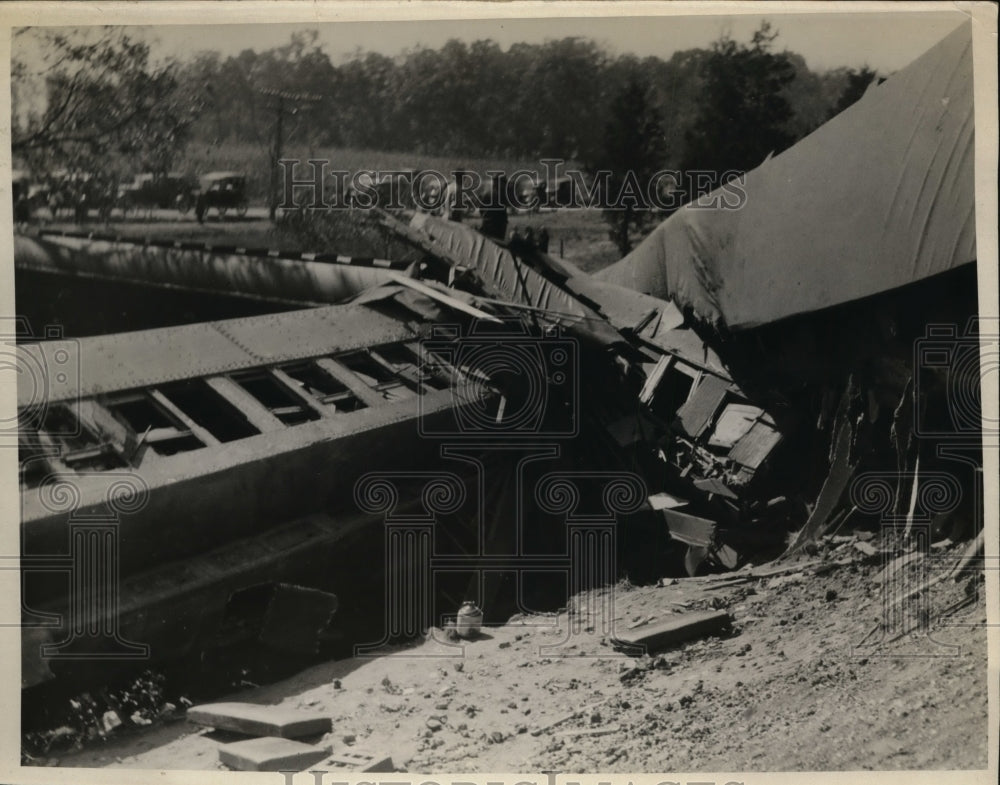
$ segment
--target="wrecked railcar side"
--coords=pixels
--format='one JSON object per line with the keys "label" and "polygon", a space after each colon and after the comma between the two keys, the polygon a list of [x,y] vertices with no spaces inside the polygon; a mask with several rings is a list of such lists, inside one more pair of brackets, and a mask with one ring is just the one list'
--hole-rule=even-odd
{"label": "wrecked railcar side", "polygon": [[[226,639],[218,624],[236,596],[259,585],[297,584],[311,576],[323,583],[334,547],[357,526],[353,486],[372,460],[387,469],[434,458],[437,442],[415,438],[418,417],[432,431],[464,407],[481,405],[480,398],[456,396],[455,385],[465,378],[453,369],[422,363],[417,315],[390,297],[374,306],[333,306],[275,315],[67,341],[40,342],[17,347],[28,367],[42,368],[63,354],[73,359],[40,390],[24,378],[18,390],[23,588],[25,616],[25,687],[87,666],[73,653],[97,645],[109,661],[132,648],[122,641],[139,641],[159,659]],[[68,599],[83,590],[94,607],[76,608]],[[108,575],[123,593],[113,597],[99,590]],[[474,388],[484,399],[493,395],[485,385]],[[67,587],[68,571],[80,585]],[[85,627],[101,634],[77,635]],[[241,634],[256,635],[251,624]]]}
{"label": "wrecked railcar side", "polygon": [[[683,495],[696,509],[721,521],[699,558],[688,559],[695,569],[706,556],[718,563],[734,567],[740,556],[724,540],[739,544],[741,552],[753,546],[754,534],[730,535],[741,528],[757,532],[756,540],[768,545],[781,538],[790,519],[802,513],[802,506],[790,506],[757,479],[765,475],[784,437],[774,415],[753,404],[734,379],[715,350],[684,324],[684,318],[672,303],[590,278],[525,244],[493,242],[464,225],[417,214],[408,224],[395,216],[382,215],[382,224],[398,237],[429,254],[428,272],[483,303],[519,315],[528,323],[561,327],[603,357],[602,384],[581,376],[581,385],[587,385],[583,409],[600,422],[610,449],[619,451],[625,464],[641,466],[650,492],[669,491]],[[665,515],[662,523],[675,539],[692,547],[685,533]],[[700,410],[698,426],[693,428],[677,415],[687,410]]]}

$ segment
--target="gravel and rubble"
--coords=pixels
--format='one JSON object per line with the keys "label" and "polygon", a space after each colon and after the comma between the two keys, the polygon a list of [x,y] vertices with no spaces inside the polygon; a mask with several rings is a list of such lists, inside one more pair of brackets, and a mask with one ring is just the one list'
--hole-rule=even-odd
{"label": "gravel and rubble", "polygon": [[[826,537],[811,556],[793,564],[717,576],[663,579],[658,585],[637,587],[627,584],[577,597],[560,613],[517,616],[455,649],[442,630],[431,630],[423,641],[375,655],[328,662],[286,680],[225,698],[328,714],[333,731],[313,741],[340,751],[358,749],[391,756],[396,769],[421,772],[558,770],[584,772],[910,769],[973,769],[987,766],[986,612],[980,572],[941,581],[927,590],[920,610],[900,634],[882,626],[887,556],[855,547],[870,537]],[[155,769],[220,769],[217,734],[185,722],[159,723],[137,734],[106,739],[61,758],[58,765]],[[727,609],[734,621],[729,631],[649,655],[630,657],[613,649],[611,632],[706,609]],[[609,626],[596,611],[612,607],[615,621]],[[905,563],[903,570],[925,570],[924,558]],[[937,552],[958,555],[959,548],[945,544]]]}

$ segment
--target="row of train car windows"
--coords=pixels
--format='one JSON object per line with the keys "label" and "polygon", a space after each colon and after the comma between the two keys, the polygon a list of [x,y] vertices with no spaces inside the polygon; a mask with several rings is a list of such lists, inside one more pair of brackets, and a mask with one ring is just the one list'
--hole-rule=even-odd
{"label": "row of train car windows", "polygon": [[146,447],[159,455],[169,455],[257,435],[263,431],[314,421],[330,413],[354,412],[368,406],[364,398],[380,398],[390,402],[449,387],[450,381],[443,371],[420,366],[414,349],[404,345],[390,345],[338,356],[298,362],[211,378],[170,383],[154,389],[110,395],[97,406],[82,401],[78,407],[64,403],[47,408],[42,422],[22,426],[22,431],[45,434],[40,440],[22,439],[22,459],[44,453],[46,448],[58,447],[62,463],[72,468],[105,470],[133,464]]}

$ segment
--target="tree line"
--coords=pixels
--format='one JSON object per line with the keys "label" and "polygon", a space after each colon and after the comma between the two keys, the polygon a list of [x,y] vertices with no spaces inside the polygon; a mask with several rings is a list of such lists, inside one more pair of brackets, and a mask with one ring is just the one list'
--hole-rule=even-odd
{"label": "tree line", "polygon": [[[625,170],[638,174],[663,169],[727,172],[747,170],[789,146],[858,99],[876,75],[867,68],[812,72],[801,55],[777,48],[777,34],[765,21],[748,43],[722,37],[709,47],[677,51],[667,58],[612,54],[590,39],[574,37],[502,48],[493,40],[449,41],[437,49],[416,46],[395,57],[360,50],[336,65],[321,48],[316,31],[296,33],[286,45],[262,51],[246,50],[228,58],[208,50],[186,61],[153,62],[148,45],[130,37],[126,28],[109,28],[82,41],[62,32],[41,32],[45,68],[32,70],[16,51],[12,63],[12,149],[16,165],[42,170],[62,167],[101,170],[168,172],[189,145],[222,150],[236,144],[260,146],[262,169],[275,159],[276,94],[307,95],[309,100],[282,103],[282,133],[285,145],[318,150],[338,147],[443,156],[520,160],[565,159],[590,170],[612,170],[618,186]],[[620,248],[627,251],[629,230],[645,222],[641,204],[611,230]]]}
{"label": "tree line", "polygon": [[[315,33],[296,33],[287,45],[259,52],[249,49],[229,58],[208,51],[187,62],[150,63],[149,48],[116,28],[99,41],[79,45],[65,35],[52,35],[47,45],[63,59],[45,78],[46,107],[39,115],[15,111],[14,155],[43,150],[54,158],[111,151],[132,155],[141,166],[161,169],[170,153],[190,142],[220,145],[235,142],[269,144],[276,118],[267,91],[305,92],[322,100],[291,108],[285,132],[289,142],[316,147],[351,147],[441,155],[530,159],[553,156],[586,163],[600,157],[605,140],[605,123],[623,92],[638,83],[659,119],[665,168],[684,168],[703,147],[718,146],[722,137],[760,138],[760,145],[782,148],[814,129],[832,115],[856,80],[871,80],[872,72],[843,69],[816,74],[808,69],[801,55],[772,51],[773,33],[759,32],[749,46],[724,38],[710,48],[679,51],[667,59],[610,54],[590,39],[568,38],[537,44],[515,44],[505,51],[495,41],[449,41],[438,49],[416,47],[396,57],[361,51],[337,66],[321,48]],[[18,83],[29,69],[14,56],[14,103],[19,99]],[[753,166],[757,149],[733,150],[738,165]]]}
{"label": "tree line", "polygon": [[874,74],[866,69],[812,72],[799,54],[773,51],[774,34],[766,24],[749,45],[723,38],[711,48],[679,51],[667,59],[610,54],[592,40],[570,37],[538,44],[516,44],[504,51],[495,41],[449,41],[438,49],[416,47],[396,57],[360,51],[340,65],[334,65],[311,33],[296,34],[287,46],[260,52],[248,50],[229,58],[206,52],[185,68],[187,79],[211,97],[192,132],[202,142],[265,142],[273,122],[263,89],[297,91],[322,96],[321,102],[299,107],[293,126],[296,139],[307,146],[365,148],[436,155],[525,159],[556,157],[587,163],[600,155],[604,140],[604,124],[615,103],[631,83],[640,84],[660,117],[666,168],[682,168],[702,145],[690,133],[713,139],[712,125],[730,125],[731,133],[753,138],[755,123],[772,129],[766,142],[784,147],[826,122],[855,78],[871,80]]}

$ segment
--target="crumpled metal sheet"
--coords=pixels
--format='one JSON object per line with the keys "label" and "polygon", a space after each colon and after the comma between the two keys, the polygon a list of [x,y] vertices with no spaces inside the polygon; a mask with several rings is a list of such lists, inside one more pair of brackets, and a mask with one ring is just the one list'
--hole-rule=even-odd
{"label": "crumpled metal sheet", "polygon": [[601,313],[619,330],[642,328],[635,332],[638,338],[695,366],[709,370],[720,375],[729,375],[720,357],[692,330],[684,327],[684,317],[673,302],[648,295],[585,275],[577,275],[566,280],[564,285],[572,292],[598,304]]}

